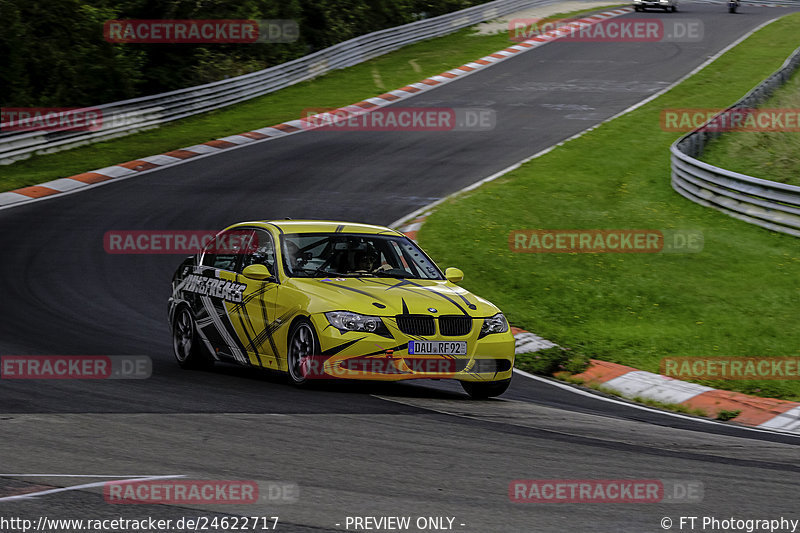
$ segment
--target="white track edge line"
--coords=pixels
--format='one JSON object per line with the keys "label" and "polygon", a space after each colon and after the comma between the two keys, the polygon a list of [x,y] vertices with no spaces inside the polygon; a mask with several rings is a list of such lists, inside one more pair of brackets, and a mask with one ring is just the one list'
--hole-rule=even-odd
{"label": "white track edge line", "polygon": [[776,433],[797,438],[800,438],[799,434],[781,430],[761,429],[757,427],[753,427],[741,425],[727,424],[708,419],[698,417],[694,417],[672,412],[649,407],[628,401],[619,400],[586,391],[553,379],[549,379],[531,374],[514,367],[513,372],[522,376],[566,390],[576,394],[619,405],[621,405],[640,410],[686,420],[718,426],[762,433],[772,434]]}
{"label": "white track edge line", "polygon": [[[36,497],[63,492],[98,487],[106,485],[110,481],[102,481],[52,489],[36,492],[10,496],[0,498],[0,502],[7,501],[12,501],[36,498]],[[186,476],[182,475],[172,475],[170,476],[154,476],[143,478],[137,478],[133,479],[129,478],[116,480],[120,483],[130,483],[163,479],[167,479],[182,478]]]}

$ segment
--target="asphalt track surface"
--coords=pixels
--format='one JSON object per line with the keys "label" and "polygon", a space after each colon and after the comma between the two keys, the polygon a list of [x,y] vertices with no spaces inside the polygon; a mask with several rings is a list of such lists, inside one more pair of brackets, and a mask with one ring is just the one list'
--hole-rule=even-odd
{"label": "asphalt track surface", "polygon": [[[99,489],[74,490],[21,501],[0,501],[0,517],[101,518],[186,517],[219,513],[280,516],[278,531],[336,531],[348,516],[455,516],[454,531],[534,531],[639,532],[661,531],[661,517],[691,516],[752,519],[800,518],[796,505],[799,488],[797,438],[675,418],[596,400],[518,376],[501,400],[471,403],[456,385],[445,383],[324,385],[307,391],[291,388],[275,375],[221,365],[214,373],[182,371],[173,363],[165,313],[170,277],[179,259],[173,256],[105,254],[102,235],[109,230],[156,229],[216,229],[244,219],[327,218],[385,224],[579,132],[666,87],[754,27],[789,10],[745,6],[738,15],[727,15],[723,5],[683,4],[679,17],[698,18],[705,24],[705,39],[695,43],[552,43],[403,102],[402,106],[490,107],[498,113],[495,130],[483,132],[304,133],[244,147],[77,194],[0,211],[0,244],[2,250],[0,354],[144,354],[154,359],[153,378],[139,381],[4,381],[0,391],[0,496],[47,487],[61,487],[105,479],[51,477],[25,478],[6,474],[135,475],[184,475],[191,479],[241,479],[297,483],[301,490],[297,503],[193,507],[105,504]],[[509,502],[508,487],[512,479],[674,479],[704,483],[703,502],[690,504],[522,504]],[[651,12],[646,17],[674,16]]]}

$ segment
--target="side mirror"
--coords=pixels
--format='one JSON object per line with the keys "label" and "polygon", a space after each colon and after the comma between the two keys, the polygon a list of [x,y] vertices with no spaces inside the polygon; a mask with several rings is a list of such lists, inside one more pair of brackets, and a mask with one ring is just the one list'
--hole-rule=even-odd
{"label": "side mirror", "polygon": [[464,274],[459,268],[450,267],[445,270],[445,276],[448,281],[452,283],[457,283],[463,280]]}
{"label": "side mirror", "polygon": [[248,266],[244,269],[242,273],[246,278],[254,280],[265,281],[265,280],[269,281],[274,280],[273,276],[265,265],[261,264],[253,264]]}

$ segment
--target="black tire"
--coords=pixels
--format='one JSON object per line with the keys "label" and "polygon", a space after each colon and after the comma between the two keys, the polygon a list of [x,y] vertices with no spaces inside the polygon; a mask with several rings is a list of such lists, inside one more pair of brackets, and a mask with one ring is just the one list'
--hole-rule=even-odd
{"label": "black tire", "polygon": [[731,6],[730,8],[729,6],[729,13],[734,13],[736,12],[736,8],[735,6]]}
{"label": "black tire", "polygon": [[672,6],[671,9],[672,12],[674,13],[678,11],[677,6]]}
{"label": "black tire", "polygon": [[288,337],[287,356],[287,363],[288,377],[291,384],[299,387],[306,386],[311,380],[304,375],[302,365],[304,357],[319,355],[319,342],[313,326],[307,319],[303,318],[297,320],[292,326]]}
{"label": "black tire", "polygon": [[210,369],[214,363],[213,357],[209,353],[198,337],[195,319],[189,307],[184,305],[178,308],[173,319],[172,326],[173,349],[176,360],[179,366],[186,369]]}
{"label": "black tire", "polygon": [[475,382],[461,381],[461,384],[466,393],[474,400],[480,400],[498,396],[504,393],[510,385],[511,379],[497,381],[479,382]]}

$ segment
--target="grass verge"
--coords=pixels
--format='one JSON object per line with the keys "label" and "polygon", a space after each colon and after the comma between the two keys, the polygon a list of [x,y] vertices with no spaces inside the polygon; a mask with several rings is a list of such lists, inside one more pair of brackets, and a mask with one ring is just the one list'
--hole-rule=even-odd
{"label": "grass verge", "polygon": [[[648,104],[550,152],[491,183],[442,203],[418,233],[421,243],[442,266],[458,266],[467,273],[463,286],[499,304],[514,325],[535,332],[577,354],[657,372],[663,356],[800,356],[800,328],[796,327],[797,303],[800,292],[800,250],[797,239],[753,226],[690,202],[671,190],[668,148],[677,136],[660,128],[660,110],[668,108],[726,107],[779,67],[796,46],[800,27],[800,14],[793,14],[769,25],[683,83]],[[701,230],[705,238],[703,252],[690,254],[523,254],[510,251],[508,241],[509,231],[530,228],[551,229],[636,228]],[[800,381],[716,381],[703,384],[753,394],[800,401]]]}
{"label": "grass verge", "polygon": [[[0,168],[0,191],[6,191],[181,148],[299,118],[305,108],[334,108],[350,104],[414,83],[515,44],[506,32],[476,36],[474,28],[466,28],[452,34],[414,44],[355,66],[333,72],[244,103],[174,122],[149,131],[52,154],[35,156]],[[545,20],[565,18],[602,10],[593,9],[553,15]]]}
{"label": "grass verge", "polygon": [[[708,145],[701,159],[715,166],[761,178],[793,185],[800,187],[800,132],[729,132]],[[771,98],[759,107],[763,109],[784,109],[796,116],[800,115],[800,69],[792,75],[788,83],[776,91]]]}
{"label": "grass verge", "polygon": [[515,367],[530,373],[549,376],[559,372],[565,372],[569,374],[578,374],[585,371],[589,364],[589,359],[582,354],[578,353],[574,353],[570,350],[557,346],[531,353],[519,354],[515,356]]}
{"label": "grass verge", "polygon": [[[691,408],[683,404],[663,402],[641,397],[641,396],[628,397],[616,390],[596,383],[586,384],[583,379],[574,377],[566,373],[560,375],[556,375],[557,378],[572,384],[588,388],[606,395],[624,399],[647,406],[655,408],[679,413],[708,418],[709,414],[705,410],[697,408]],[[731,420],[740,414],[740,411],[719,411],[715,418],[724,421]]]}

